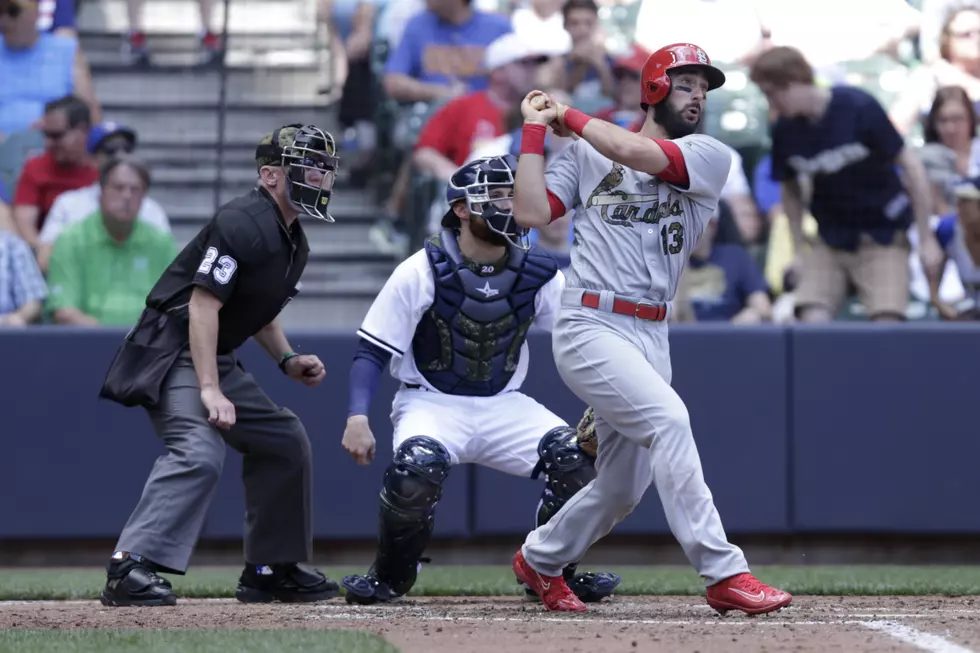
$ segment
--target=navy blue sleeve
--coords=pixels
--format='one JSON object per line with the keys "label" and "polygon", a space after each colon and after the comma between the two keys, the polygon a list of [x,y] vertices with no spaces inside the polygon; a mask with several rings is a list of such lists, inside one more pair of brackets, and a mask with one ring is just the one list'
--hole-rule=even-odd
{"label": "navy blue sleeve", "polygon": [[349,404],[348,417],[355,415],[367,415],[372,400],[382,372],[392,357],[391,353],[373,344],[361,339],[355,353],[349,376]]}
{"label": "navy blue sleeve", "polygon": [[788,164],[789,153],[787,151],[787,130],[783,121],[778,119],[772,130],[772,140],[770,170],[770,176],[773,181],[778,182],[785,182],[796,178],[795,172],[791,170]]}
{"label": "navy blue sleeve", "polygon": [[895,159],[905,146],[904,140],[897,130],[880,103],[874,97],[867,93],[859,92],[863,97],[860,106],[860,136],[863,143],[871,149],[873,154],[877,154],[888,159]]}
{"label": "navy blue sleeve", "polygon": [[55,7],[51,32],[61,28],[70,28],[74,29],[76,27],[75,2],[71,0],[57,0]]}
{"label": "navy blue sleeve", "polygon": [[744,299],[756,292],[769,292],[768,284],[755,262],[747,250],[741,246],[737,246],[740,271],[739,278]]}

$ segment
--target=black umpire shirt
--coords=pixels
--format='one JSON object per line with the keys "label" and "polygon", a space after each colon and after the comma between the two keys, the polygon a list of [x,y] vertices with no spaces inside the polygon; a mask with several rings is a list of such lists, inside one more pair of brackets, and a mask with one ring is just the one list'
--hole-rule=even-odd
{"label": "black umpire shirt", "polygon": [[272,196],[262,187],[223,206],[209,223],[176,257],[150,292],[145,303],[149,307],[187,318],[189,301],[194,285],[206,288],[224,302],[219,314],[217,353],[226,354],[235,350],[262,328],[274,320],[284,307],[298,292],[297,286],[308,260],[309,244],[298,218],[288,228]]}

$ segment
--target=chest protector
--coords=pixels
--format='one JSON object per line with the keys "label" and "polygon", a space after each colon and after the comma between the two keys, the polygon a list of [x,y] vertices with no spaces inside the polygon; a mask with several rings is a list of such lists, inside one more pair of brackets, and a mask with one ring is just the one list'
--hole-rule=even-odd
{"label": "chest protector", "polygon": [[433,387],[446,394],[470,396],[492,396],[504,390],[517,368],[521,350],[535,314],[535,299],[539,290],[557,274],[558,264],[554,259],[533,249],[526,251],[510,246],[505,267],[491,275],[482,276],[469,268],[462,258],[454,232],[445,229],[440,235],[426,241],[425,250],[432,269],[435,289],[433,304],[420,320],[412,342],[416,365],[420,372]]}

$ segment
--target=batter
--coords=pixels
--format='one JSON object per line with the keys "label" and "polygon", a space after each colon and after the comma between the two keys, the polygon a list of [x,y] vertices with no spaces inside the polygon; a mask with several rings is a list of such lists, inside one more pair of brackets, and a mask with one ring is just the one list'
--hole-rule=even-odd
{"label": "batter", "polygon": [[[592,450],[578,440],[575,428],[520,391],[528,367],[527,331],[533,325],[550,330],[559,309],[564,278],[553,258],[528,245],[527,232],[513,221],[514,156],[482,158],[463,166],[451,178],[446,195],[450,208],[442,220],[443,231],[427,241],[425,247],[397,267],[370,308],[358,332],[361,344],[351,369],[349,418],[342,445],[361,465],[371,462],[376,444],[366,416],[380,374],[389,361],[392,375],[403,383],[393,402],[394,460],[385,472],[380,499],[380,531],[375,562],[367,574],[343,578],[348,603],[370,604],[404,595],[414,585],[420,561],[433,529],[436,504],[452,466],[472,462],[523,478],[547,476],[535,523],[544,524],[575,493],[595,478]],[[559,568],[578,600],[594,602],[609,596],[622,579],[610,573],[577,573],[577,560]],[[531,588],[525,588],[529,597],[538,598]]]}
{"label": "batter", "polygon": [[[555,517],[529,534],[512,562],[517,579],[533,588],[550,610],[581,611],[587,608],[567,587],[560,572],[568,561],[576,560],[634,509],[651,483],[656,484],[671,531],[707,585],[707,603],[720,612],[734,609],[756,615],[789,606],[792,596],[764,584],[751,575],[742,551],[729,542],[703,475],[686,405],[672,388],[667,323],[677,284],[688,257],[715,210],[730,169],[729,148],[713,138],[694,133],[700,123],[707,92],[723,85],[725,78],[699,46],[683,43],[666,46],[651,55],[642,70],[642,106],[647,118],[637,134],[556,103],[539,91],[531,92],[521,105],[525,123],[515,189],[515,219],[524,227],[541,227],[574,207],[574,243],[560,310],[552,335],[557,369],[568,387],[594,410],[599,447],[596,479],[564,505]],[[579,136],[544,169],[543,140],[548,124],[559,134]]]}

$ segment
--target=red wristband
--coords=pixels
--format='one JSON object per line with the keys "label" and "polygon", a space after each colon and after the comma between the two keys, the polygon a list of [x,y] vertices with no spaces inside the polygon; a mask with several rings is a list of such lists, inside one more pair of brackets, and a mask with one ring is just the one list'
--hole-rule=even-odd
{"label": "red wristband", "polygon": [[586,124],[592,119],[592,117],[576,109],[570,107],[564,111],[563,121],[566,127],[574,133],[581,137]]}
{"label": "red wristband", "polygon": [[523,126],[522,131],[521,147],[520,154],[531,154],[544,155],[545,151],[545,138],[547,129],[546,125],[530,123]]}

